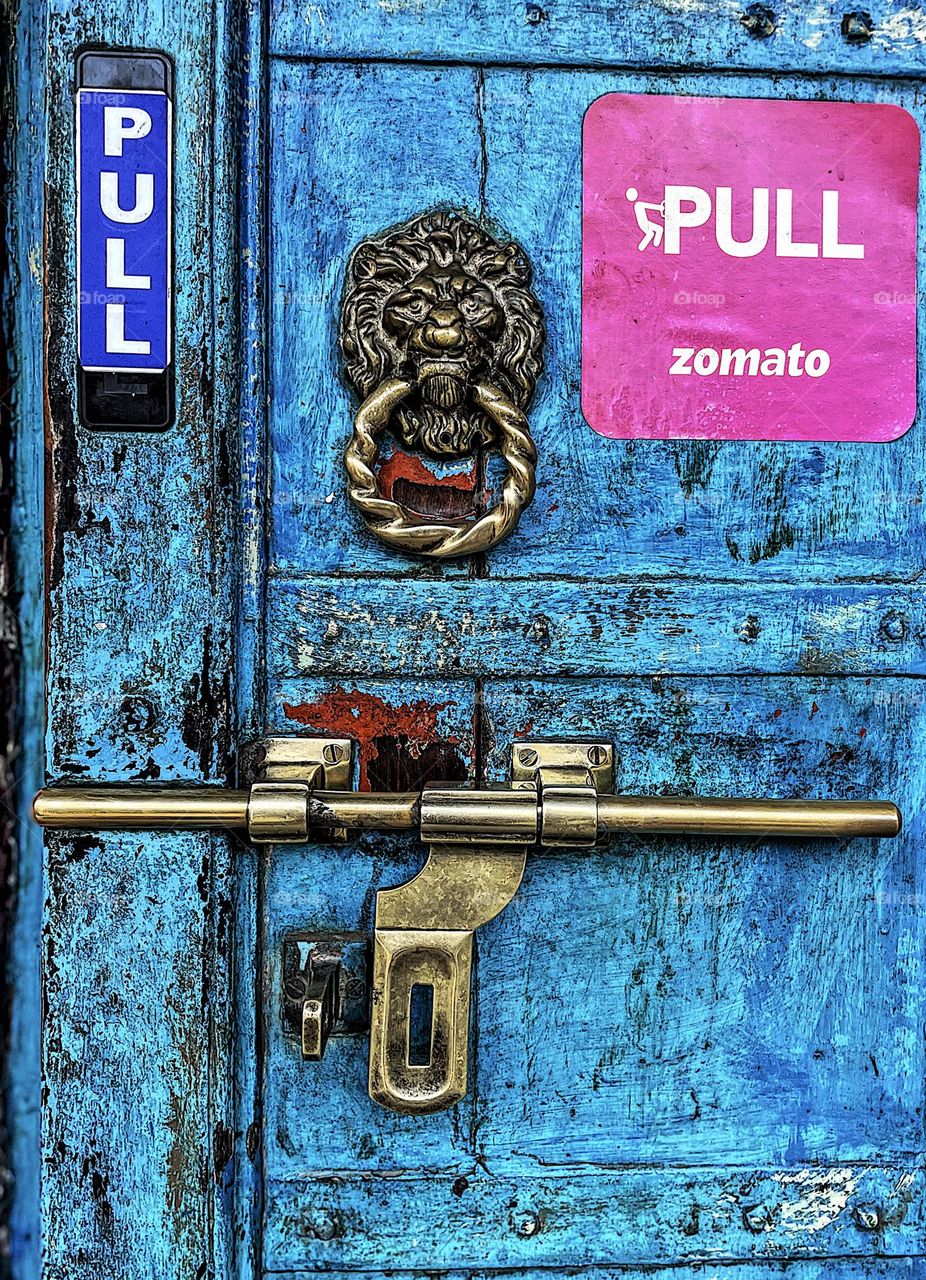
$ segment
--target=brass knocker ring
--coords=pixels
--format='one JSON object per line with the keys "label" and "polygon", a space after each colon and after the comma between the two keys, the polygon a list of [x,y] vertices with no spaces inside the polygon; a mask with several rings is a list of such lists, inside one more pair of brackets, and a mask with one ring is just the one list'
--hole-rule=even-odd
{"label": "brass knocker ring", "polygon": [[[345,456],[351,500],[374,535],[393,549],[434,558],[458,557],[487,551],[512,532],[535,493],[536,452],[525,416],[541,371],[545,335],[541,306],[531,287],[531,265],[518,244],[500,241],[467,216],[446,210],[433,210],[359,244],[350,257],[342,302],[340,341],[345,380],[361,401]],[[387,428],[406,446],[442,459],[470,457],[477,448],[498,445],[507,470],[498,502],[489,511],[462,518],[441,518],[414,511],[382,493],[377,473],[379,438]]]}
{"label": "brass knocker ring", "polygon": [[477,382],[473,388],[474,403],[489,416],[498,429],[501,454],[508,468],[500,500],[491,510],[472,519],[435,520],[416,516],[398,502],[382,497],[375,469],[379,451],[378,436],[387,426],[394,411],[417,386],[415,381],[392,377],[382,382],[363,402],[355,417],[353,434],[344,457],[349,479],[349,495],[370,530],[385,544],[401,550],[440,559],[481,553],[498,543],[515,529],[524,508],[532,501],[535,491],[536,450],[525,415],[496,387],[487,382]]}

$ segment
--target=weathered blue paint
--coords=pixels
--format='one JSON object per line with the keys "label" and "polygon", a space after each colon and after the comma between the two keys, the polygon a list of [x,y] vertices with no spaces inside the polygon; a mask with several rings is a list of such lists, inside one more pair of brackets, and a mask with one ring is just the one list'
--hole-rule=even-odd
{"label": "weathered blue paint", "polygon": [[[644,1272],[612,1267],[596,1267],[593,1274],[597,1280],[627,1280],[627,1276],[642,1275],[648,1280],[700,1280],[721,1275],[727,1280],[909,1280],[922,1274],[917,1259],[856,1259],[840,1262],[835,1268],[832,1263],[818,1260],[807,1262],[798,1260],[784,1263],[745,1263],[724,1266],[721,1272],[716,1266],[691,1265],[647,1268]],[[437,1273],[441,1280],[549,1280],[549,1270],[528,1267],[488,1271],[482,1269],[461,1271],[456,1269],[425,1272],[428,1277]],[[420,1280],[422,1271],[390,1270],[388,1280]],[[306,1272],[274,1272],[275,1280],[304,1280]],[[575,1277],[588,1273],[575,1268],[557,1269],[556,1276]],[[359,1274],[326,1272],[328,1276],[341,1280]]]}
{"label": "weathered blue paint", "polygon": [[[227,247],[234,242],[237,213],[233,134],[224,125],[238,105],[228,72],[237,40],[222,8],[193,3],[136,9],[106,2],[82,7],[48,4],[45,249],[35,262],[45,284],[47,482],[48,770],[52,777],[115,779],[230,778],[233,768],[231,635],[234,600],[231,499],[237,466],[230,453],[237,391],[235,376],[237,265]],[[224,840],[169,835],[49,840],[45,868],[43,1198],[44,1265],[50,1277],[160,1277],[226,1274],[235,1245],[230,1188],[233,1173],[247,1163],[244,1136],[235,1129],[235,1007],[232,1000],[233,852]],[[79,46],[94,43],[159,48],[175,64],[177,423],[165,436],[89,434],[77,426],[74,399],[73,60]]]}
{"label": "weathered blue paint", "polygon": [[15,432],[13,529],[13,555],[20,649],[20,706],[37,712],[19,716],[20,756],[16,766],[16,791],[8,800],[16,806],[18,856],[17,913],[9,943],[7,979],[11,996],[11,1031],[6,1073],[6,1114],[9,1128],[10,1162],[14,1177],[9,1203],[9,1251],[13,1280],[32,1280],[40,1271],[39,1180],[41,1028],[35,1014],[41,1003],[39,942],[42,917],[42,838],[27,816],[31,794],[44,781],[43,754],[44,717],[38,711],[44,702],[43,631],[42,469],[43,465],[41,342],[42,318],[41,258],[44,164],[42,100],[45,35],[44,13],[35,6],[23,4],[13,25],[16,35],[11,91],[16,94],[7,118],[6,154],[11,181],[7,245],[10,276],[3,284],[4,322],[12,353],[10,407]]}
{"label": "weathered blue paint", "polygon": [[279,56],[321,59],[401,59],[492,64],[658,67],[670,70],[691,68],[808,73],[847,73],[863,76],[921,75],[926,65],[922,10],[901,0],[882,0],[865,8],[873,21],[872,39],[851,45],[842,34],[842,19],[853,7],[826,2],[807,4],[797,0],[766,6],[773,11],[775,32],[766,39],[751,35],[741,20],[747,7],[718,0],[627,0],[619,6],[607,0],[550,0],[546,3],[481,0],[478,5],[461,5],[455,0],[439,0],[425,7],[414,0],[347,0],[271,0],[271,51]]}
{"label": "weathered blue paint", "polygon": [[[272,497],[267,642],[270,723],[345,730],[345,707],[367,747],[382,704],[408,715],[408,680],[439,676],[432,697],[459,709],[476,690],[475,773],[503,780],[513,739],[601,733],[617,742],[621,789],[670,793],[895,796],[910,819],[900,842],[829,847],[616,841],[608,854],[535,860],[513,905],[481,933],[472,1093],[456,1114],[396,1122],[364,1097],[364,1044],[342,1039],[307,1073],[291,1039],[273,1035],[282,937],[290,930],[368,930],[372,868],[352,854],[286,852],[270,864],[265,927],[272,995],[267,1035],[264,1262],[270,1272],[544,1267],[831,1258],[831,1275],[850,1274],[860,1257],[922,1254],[923,928],[917,850],[922,795],[922,429],[889,447],[603,441],[579,413],[580,121],[589,102],[610,90],[897,101],[923,119],[917,84],[894,76],[919,69],[919,43],[882,34],[880,52],[835,46],[839,14],[784,9],[777,42],[754,41],[738,23],[739,13],[649,6],[622,13],[553,8],[526,26],[516,10],[350,6],[277,7],[271,19],[269,218]],[[548,364],[533,417],[540,450],[538,498],[506,545],[475,566],[425,567],[376,546],[349,509],[339,467],[352,402],[338,378],[333,338],[346,255],[357,240],[431,203],[466,208],[515,236],[531,254],[549,328]],[[396,883],[408,870],[405,855],[382,866],[384,841],[374,842],[373,883]],[[530,66],[534,63],[635,63],[637,71]],[[681,58],[709,72],[645,70]],[[850,76],[879,57],[880,78]],[[547,31],[546,57],[524,50]],[[594,45],[596,19],[613,33]]]}
{"label": "weathered blue paint", "polygon": [[512,584],[495,578],[464,581],[416,578],[389,591],[389,626],[384,627],[367,579],[280,579],[272,581],[268,604],[268,658],[275,679],[302,674],[345,677],[413,673],[430,668],[443,674],[480,676],[532,674],[595,676],[607,670],[643,673],[778,673],[880,675],[896,671],[920,678],[925,672],[923,595],[920,586],[873,583],[832,585],[725,583],[722,589],[703,580],[577,581],[554,577]]}
{"label": "weathered blue paint", "polygon": [[[70,9],[56,1],[24,17],[24,31],[47,46],[48,149],[25,144],[17,260],[40,271],[37,181],[48,181],[46,268],[50,490],[48,759],[51,775],[103,779],[231,777],[236,745],[262,731],[351,732],[361,743],[362,784],[409,786],[428,776],[502,780],[517,736],[612,736],[622,790],[734,794],[891,795],[909,818],[900,841],[833,846],[617,841],[603,854],[536,859],[513,906],[480,934],[472,1093],[453,1112],[410,1120],[377,1109],[366,1096],[364,1040],[334,1039],[322,1065],[308,1067],[281,1026],[281,943],[289,931],[370,931],[374,890],[406,879],[424,856],[416,843],[369,836],[360,846],[283,848],[262,859],[218,838],[131,835],[48,842],[43,1236],[50,1278],[394,1274],[471,1279],[577,1274],[693,1279],[723,1270],[734,1280],[914,1280],[922,1271],[923,935],[921,885],[924,450],[921,424],[892,446],[611,442],[594,435],[578,413],[579,123],[590,100],[612,90],[897,101],[922,120],[923,17],[897,3],[876,7],[872,41],[850,46],[832,5],[779,7],[775,35],[756,40],[727,3],[602,4],[276,4],[226,12],[192,0],[131,11],[109,0]],[[338,377],[334,333],[346,255],[357,240],[434,203],[464,208],[515,236],[530,252],[549,327],[547,367],[532,420],[541,455],[539,496],[510,543],[477,563],[429,567],[384,551],[347,508],[341,460],[352,404]],[[160,439],[75,434],[71,375],[74,360],[70,76],[74,50],[85,39],[160,47],[177,61],[178,427]],[[31,1279],[28,1141],[18,1139],[20,1277]],[[28,1071],[29,954],[24,950],[16,1071]],[[26,610],[27,690],[38,705],[35,600]],[[23,419],[39,417],[36,348],[21,378]],[[37,329],[38,281],[18,302],[22,334]],[[22,555],[39,564],[26,532],[34,498],[21,496]],[[30,930],[28,878],[19,938]],[[36,721],[25,738],[36,773]],[[18,464],[27,482],[35,445]]]}

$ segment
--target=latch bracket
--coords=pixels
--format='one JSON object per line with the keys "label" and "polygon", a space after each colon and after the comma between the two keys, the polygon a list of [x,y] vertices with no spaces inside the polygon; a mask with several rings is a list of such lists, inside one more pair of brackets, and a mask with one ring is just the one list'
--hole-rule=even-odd
{"label": "latch bracket", "polygon": [[346,840],[349,832],[344,828],[327,828],[322,832],[314,831],[309,824],[310,801],[313,790],[348,791],[351,785],[353,742],[346,738],[269,736],[246,748],[242,772],[251,785],[247,803],[247,821],[250,837],[256,843],[305,843],[310,839]]}
{"label": "latch bracket", "polygon": [[[420,1115],[443,1109],[464,1098],[467,1090],[471,973],[475,930],[497,916],[515,896],[523,877],[528,847],[539,841],[575,847],[593,845],[597,838],[597,787],[613,778],[613,748],[608,744],[588,743],[566,744],[528,743],[515,747],[512,773],[514,788],[475,793],[464,788],[427,787],[421,797],[421,835],[431,845],[426,865],[410,883],[376,894],[369,1078],[370,1096],[386,1108]],[[430,1052],[412,1055],[412,1012],[416,987],[430,992]]]}

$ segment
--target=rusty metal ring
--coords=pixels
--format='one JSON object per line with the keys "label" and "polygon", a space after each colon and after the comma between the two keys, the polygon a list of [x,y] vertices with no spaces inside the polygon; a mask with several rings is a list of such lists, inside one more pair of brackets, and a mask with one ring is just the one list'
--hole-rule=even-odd
{"label": "rusty metal ring", "polygon": [[407,552],[434,558],[451,558],[483,552],[497,544],[516,528],[522,511],[532,501],[535,491],[536,450],[525,414],[493,384],[479,381],[473,385],[474,403],[494,421],[499,433],[500,452],[508,468],[499,502],[491,510],[472,519],[438,520],[418,517],[396,501],[382,497],[375,469],[379,454],[378,437],[388,424],[393,413],[418,384],[413,379],[389,378],[382,381],[362,403],[355,417],[353,434],[344,457],[349,479],[349,496],[373,534],[389,546]]}

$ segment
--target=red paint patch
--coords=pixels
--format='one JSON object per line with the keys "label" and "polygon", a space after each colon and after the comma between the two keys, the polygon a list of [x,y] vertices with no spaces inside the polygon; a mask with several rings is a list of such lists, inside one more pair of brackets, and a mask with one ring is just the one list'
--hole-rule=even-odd
{"label": "red paint patch", "polygon": [[295,705],[284,702],[283,710],[286,717],[317,732],[352,738],[360,745],[360,790],[370,790],[369,768],[378,758],[382,740],[403,740],[409,756],[420,756],[424,748],[436,743],[451,745],[458,744],[459,738],[439,735],[438,714],[456,703],[448,702],[432,704],[422,700],[394,706],[377,696],[359,691],[335,689],[314,702]]}
{"label": "red paint patch", "polygon": [[396,450],[382,465],[379,472],[380,488],[386,498],[393,500],[423,516],[441,515],[449,518],[476,514],[477,506],[478,465],[475,458],[469,471],[438,477],[418,458]]}
{"label": "red paint patch", "polygon": [[383,495],[392,500],[396,481],[402,479],[416,485],[438,488],[447,488],[474,493],[477,480],[475,461],[469,472],[455,474],[444,477],[438,477],[417,457],[396,451],[382,465],[379,472],[380,485]]}

